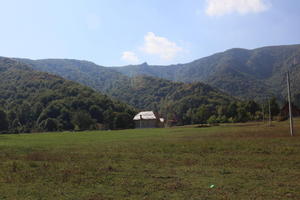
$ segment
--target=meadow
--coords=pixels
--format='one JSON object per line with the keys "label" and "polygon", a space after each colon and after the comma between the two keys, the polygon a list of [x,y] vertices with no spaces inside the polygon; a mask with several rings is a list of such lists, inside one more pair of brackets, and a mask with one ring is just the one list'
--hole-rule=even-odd
{"label": "meadow", "polygon": [[273,122],[273,126],[269,127],[261,123],[229,124],[214,127],[198,128],[194,126],[157,129],[73,132],[30,134],[0,135],[0,200],[40,200],[44,199],[69,200],[144,199],[154,200],[167,199],[177,200],[228,199],[300,199],[300,119],[296,119],[295,124],[295,136],[290,138],[288,126],[288,122]]}

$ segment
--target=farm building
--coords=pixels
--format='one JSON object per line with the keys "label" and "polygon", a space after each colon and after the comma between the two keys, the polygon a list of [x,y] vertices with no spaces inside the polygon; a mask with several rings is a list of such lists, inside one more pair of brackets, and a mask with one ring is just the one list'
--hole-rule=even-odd
{"label": "farm building", "polygon": [[[289,106],[287,102],[282,108],[280,111],[279,117],[280,115],[280,121],[288,119],[289,115]],[[296,117],[300,116],[300,109],[299,109],[293,104],[291,105],[292,109],[292,114],[295,118]]]}
{"label": "farm building", "polygon": [[135,123],[135,127],[138,128],[155,128],[164,127],[164,119],[159,117],[157,113],[156,115],[153,111],[141,111],[143,112],[139,112],[133,119]]}

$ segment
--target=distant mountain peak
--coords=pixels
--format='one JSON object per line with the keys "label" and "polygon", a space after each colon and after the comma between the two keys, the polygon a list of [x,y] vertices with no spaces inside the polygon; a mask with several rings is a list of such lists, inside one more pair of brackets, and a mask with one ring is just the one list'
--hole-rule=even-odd
{"label": "distant mountain peak", "polygon": [[[125,67],[113,68],[117,71],[129,76],[142,74],[166,79],[174,81],[178,81],[187,83],[194,82],[202,82],[207,83],[224,91],[234,96],[246,99],[263,99],[267,96],[276,96],[283,99],[286,92],[284,77],[283,73],[288,65],[291,65],[294,57],[300,57],[300,44],[293,45],[287,45],[260,47],[255,49],[233,48],[202,58],[192,61],[193,62],[177,65],[148,65],[146,68],[144,64],[133,67],[129,66]],[[293,68],[293,79],[296,85],[300,85],[300,78],[299,80],[300,70],[299,65],[295,65]],[[299,92],[300,88],[296,87],[294,92]]]}
{"label": "distant mountain peak", "polygon": [[[139,75],[143,75],[156,77],[178,82],[190,83],[195,82],[204,82],[230,94],[230,95],[247,99],[263,99],[267,96],[276,96],[284,99],[286,91],[284,74],[286,67],[292,65],[294,57],[300,58],[300,44],[288,45],[262,47],[253,49],[234,48],[221,52],[183,64],[171,65],[150,65],[146,62],[140,64],[117,67],[101,67],[95,64],[92,65],[88,63],[74,60],[74,62],[66,62],[66,60],[44,60],[38,61],[22,60],[20,61],[34,65],[33,68],[61,75],[68,79],[86,84],[94,88],[103,92],[110,88],[112,81],[126,80]],[[293,71],[292,75],[293,85],[300,85],[300,65],[296,65],[290,69]],[[296,86],[294,93],[300,92],[300,88]]]}
{"label": "distant mountain peak", "polygon": [[147,62],[145,62],[140,65],[142,67],[144,67],[149,66]]}

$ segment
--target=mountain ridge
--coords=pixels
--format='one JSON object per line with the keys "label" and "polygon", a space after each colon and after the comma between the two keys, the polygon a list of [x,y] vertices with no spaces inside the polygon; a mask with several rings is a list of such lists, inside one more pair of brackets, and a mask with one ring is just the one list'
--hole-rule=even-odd
{"label": "mountain ridge", "polygon": [[[28,64],[32,64],[33,68],[51,73],[58,74],[65,78],[85,84],[99,91],[106,92],[111,88],[111,84],[117,80],[120,82],[127,81],[131,77],[143,75],[146,76],[151,76],[178,82],[190,83],[195,82],[203,82],[231,95],[245,100],[250,99],[261,100],[275,96],[284,102],[286,94],[285,79],[285,74],[287,67],[292,65],[292,61],[294,57],[300,61],[300,44],[294,45],[282,45],[262,47],[253,49],[234,48],[195,60],[186,64],[166,65],[150,65],[145,62],[139,65],[129,65],[121,67],[104,67],[88,61],[79,61],[72,59],[42,59],[38,60],[20,59],[16,59]],[[299,64],[290,68],[292,76],[292,87],[296,93],[300,93],[300,68]],[[65,63],[63,69],[58,66],[62,66],[62,62]]]}
{"label": "mountain ridge", "polygon": [[[210,84],[234,96],[246,99],[260,99],[272,96],[276,96],[282,99],[286,92],[284,87],[282,87],[283,81],[282,77],[286,71],[287,67],[292,65],[292,61],[294,57],[300,61],[300,47],[299,43],[294,45],[283,45],[263,47],[251,49],[234,48],[205,57],[201,58],[185,64],[169,65],[134,65],[122,67],[115,67],[111,68],[128,76],[147,75],[168,79],[169,80],[185,82],[193,82],[198,81]],[[296,76],[294,85],[296,86],[300,84],[300,82],[296,80],[300,75],[299,63],[296,67],[292,67],[291,71],[295,72]],[[296,87],[297,92],[300,92],[299,87]]]}
{"label": "mountain ridge", "polygon": [[[33,69],[59,75],[65,78],[88,86],[109,96],[114,99],[119,100],[141,110],[153,110],[159,112],[165,116],[169,113],[173,113],[172,118],[176,118],[182,120],[186,116],[189,109],[194,111],[203,104],[211,106],[211,110],[216,110],[217,105],[218,106],[229,104],[230,101],[235,101],[236,99],[204,83],[190,83],[174,82],[172,81],[149,76],[142,76],[129,77],[113,70],[86,62],[79,61],[78,63],[73,60],[60,60],[52,59],[33,61],[35,60],[27,60],[17,59],[21,62],[29,63]],[[182,123],[191,123],[186,120]]]}

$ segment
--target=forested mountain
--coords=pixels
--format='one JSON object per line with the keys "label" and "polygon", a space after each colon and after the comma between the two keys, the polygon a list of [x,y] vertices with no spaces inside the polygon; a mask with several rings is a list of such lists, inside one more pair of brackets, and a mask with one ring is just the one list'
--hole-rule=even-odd
{"label": "forested mountain", "polygon": [[200,106],[204,105],[210,110],[211,114],[215,113],[217,106],[226,105],[235,100],[234,98],[208,85],[197,82],[191,84],[187,84],[180,82],[174,82],[167,80],[153,77],[145,76],[128,77],[111,69],[99,66],[85,61],[50,59],[33,61],[35,60],[21,60],[19,61],[28,63],[35,69],[50,72],[78,82],[87,85],[112,97],[128,104],[142,110],[153,110],[162,114],[163,116],[178,120],[182,124],[186,124],[191,123],[191,117],[186,117],[193,115],[190,113],[196,113]]}
{"label": "forested mountain", "polygon": [[[116,70],[128,76],[147,75],[163,78],[174,81],[189,82],[201,81],[207,83],[224,91],[234,96],[241,97],[248,99],[260,99],[275,95],[280,98],[284,98],[286,91],[286,78],[285,74],[288,67],[290,67],[292,83],[294,93],[300,93],[300,45],[287,45],[285,46],[277,46],[265,47],[252,50],[242,49],[232,49],[203,58],[194,61],[190,63],[166,66],[152,66],[145,63],[140,65],[120,67],[112,67],[111,69]],[[293,65],[294,57],[297,64]]]}
{"label": "forested mountain", "polygon": [[216,111],[218,106],[225,106],[237,100],[224,93],[208,85],[199,82],[195,83],[187,84],[179,82],[174,82],[162,79],[146,76],[137,76],[117,84],[116,84],[106,93],[113,97],[121,100],[137,108],[145,110],[146,109],[157,111],[169,119],[176,119],[181,124],[191,124],[191,117],[192,113],[196,113],[201,106],[205,106],[209,111],[212,116]]}
{"label": "forested mountain", "polygon": [[39,72],[30,68],[28,65],[8,58],[4,58],[0,57],[0,120],[1,122],[0,131],[17,132],[47,131],[64,130],[79,130],[99,128],[125,128],[132,127],[132,118],[134,114],[134,109],[122,103],[112,100],[108,97],[97,92],[87,87],[60,77],[43,72]]}
{"label": "forested mountain", "polygon": [[[275,96],[283,100],[285,99],[286,89],[286,78],[285,74],[288,66],[291,72],[292,86],[294,94],[300,93],[300,45],[286,45],[284,46],[273,46],[260,48],[252,50],[242,49],[232,49],[190,62],[192,63],[164,66],[153,66],[146,63],[121,67],[103,67],[90,62],[84,61],[60,59],[30,60],[22,59],[21,61],[31,65],[36,69],[56,74],[68,79],[82,83],[103,92],[107,92],[117,82],[128,81],[128,77],[133,77],[141,75],[151,76],[170,80],[180,82],[190,83],[195,82],[203,82],[222,90],[233,96],[240,97],[246,99],[263,99],[267,97]],[[296,65],[292,65],[295,57]]]}
{"label": "forested mountain", "polygon": [[45,59],[41,60],[19,59],[15,59],[28,65],[32,68],[41,71],[47,72],[58,75],[66,79],[78,82],[91,87],[99,91],[103,92],[112,87],[112,84],[119,81],[122,82],[125,80],[128,80],[128,77],[114,70],[111,70],[106,67],[100,66],[95,64],[91,62],[71,59]]}
{"label": "forested mountain", "polygon": [[[29,65],[34,69],[47,72],[61,76],[67,79],[75,81],[91,87],[108,95],[131,105],[139,109],[146,109],[158,111],[162,114],[181,121],[182,123],[199,122],[204,120],[194,120],[192,116],[199,115],[205,109],[211,114],[221,117],[225,114],[227,118],[236,116],[237,112],[231,115],[226,114],[229,108],[229,102],[234,102],[233,98],[219,91],[221,90],[235,97],[242,98],[249,100],[260,100],[274,96],[279,97],[283,103],[286,90],[286,80],[285,73],[288,67],[290,67],[292,82],[293,93],[299,100],[300,88],[300,64],[293,65],[294,59],[300,62],[300,45],[281,46],[265,47],[253,50],[239,49],[233,49],[194,61],[190,63],[166,66],[151,66],[146,63],[134,66],[116,67],[103,67],[90,62],[65,59],[50,59],[40,60],[14,59]],[[245,105],[239,106],[235,105],[235,109],[239,107],[247,110]],[[208,106],[201,111],[199,110],[201,106]],[[209,84],[213,87],[200,83],[199,81]],[[223,110],[222,112],[217,114],[218,110]],[[163,79],[173,80],[168,81]]]}

